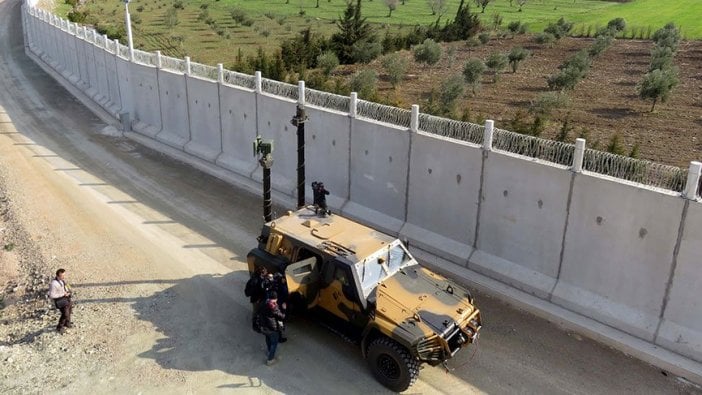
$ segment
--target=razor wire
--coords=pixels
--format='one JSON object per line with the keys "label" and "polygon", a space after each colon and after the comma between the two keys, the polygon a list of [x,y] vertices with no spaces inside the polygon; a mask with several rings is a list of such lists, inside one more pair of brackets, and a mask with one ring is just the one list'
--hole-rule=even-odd
{"label": "razor wire", "polygon": [[76,33],[76,25],[74,23],[70,23],[69,21],[67,31],[71,34],[75,35]]}
{"label": "razor wire", "polygon": [[86,42],[93,44],[95,43],[94,37],[96,36],[96,33],[94,29],[84,29],[85,33],[86,33],[84,38]]}
{"label": "razor wire", "polygon": [[237,72],[226,70],[223,71],[223,82],[230,85],[242,87],[250,89],[255,89],[255,77],[253,76]]}
{"label": "razor wire", "polygon": [[574,145],[556,141],[544,139],[532,136],[519,134],[505,130],[494,128],[492,149],[509,152],[567,166],[572,166],[575,147]]}
{"label": "razor wire", "polygon": [[191,74],[198,77],[212,80],[217,82],[218,72],[216,67],[206,65],[194,62],[191,62]]}
{"label": "razor wire", "polygon": [[81,38],[79,39],[83,39],[85,38],[85,34],[86,30],[83,28],[80,29],[76,27],[76,37]]}
{"label": "razor wire", "polygon": [[156,64],[156,57],[154,53],[142,51],[140,50],[134,49],[134,61],[141,64],[155,66]]}
{"label": "razor wire", "polygon": [[129,48],[125,45],[119,44],[119,51],[118,56],[125,59],[129,59]]}
{"label": "razor wire", "polygon": [[116,49],[115,42],[111,40],[107,40],[105,44],[105,49],[109,52],[113,54],[115,53],[115,47]]}
{"label": "razor wire", "polygon": [[269,79],[262,79],[261,83],[261,87],[262,91],[274,95],[289,98],[295,100],[299,99],[299,90],[297,85],[290,84]]}
{"label": "razor wire", "polygon": [[476,124],[449,119],[421,113],[419,115],[419,130],[429,133],[482,145],[484,134],[484,126]]}
{"label": "razor wire", "polygon": [[350,99],[349,97],[321,91],[305,88],[305,99],[306,103],[316,106],[341,111],[349,114],[350,104]]}
{"label": "razor wire", "polygon": [[589,171],[655,187],[681,192],[684,190],[687,178],[687,170],[678,167],[660,164],[654,162],[627,157],[606,152],[586,148],[584,158],[583,169]]}
{"label": "razor wire", "polygon": [[394,107],[371,102],[363,100],[358,100],[357,105],[357,114],[360,116],[405,127],[410,127],[411,115],[411,111]]}
{"label": "razor wire", "polygon": [[186,73],[186,68],[185,61],[181,59],[176,58],[163,55],[161,57],[161,67],[165,69],[174,71],[182,73]]}

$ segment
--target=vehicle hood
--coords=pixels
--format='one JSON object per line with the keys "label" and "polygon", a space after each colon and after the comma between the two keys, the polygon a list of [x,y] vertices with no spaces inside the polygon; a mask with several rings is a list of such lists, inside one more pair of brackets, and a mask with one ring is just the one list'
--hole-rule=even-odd
{"label": "vehicle hood", "polygon": [[446,278],[418,265],[401,269],[394,275],[379,284],[376,291],[376,314],[402,327],[410,332],[417,334],[421,331],[424,336],[433,334],[442,335],[452,327],[454,322],[461,323],[470,317],[476,309],[472,304],[470,294],[465,288]]}

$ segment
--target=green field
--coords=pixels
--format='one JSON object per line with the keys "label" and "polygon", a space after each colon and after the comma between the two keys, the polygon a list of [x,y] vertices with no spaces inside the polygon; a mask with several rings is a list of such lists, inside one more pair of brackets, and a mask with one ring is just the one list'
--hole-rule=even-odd
{"label": "green field", "polygon": [[[169,27],[165,22],[167,12],[177,0],[135,0],[130,3],[136,46],[145,50],[161,50],[168,55],[181,57],[187,55],[200,62],[232,64],[239,49],[250,55],[259,47],[269,52],[277,49],[282,41],[309,27],[314,31],[328,36],[336,30],[335,21],[345,10],[345,0],[319,0],[320,7],[316,8],[317,0],[275,0],[181,0],[184,9],[177,9],[178,24]],[[563,17],[576,23],[572,33],[577,36],[589,36],[613,18],[624,17],[628,25],[622,36],[626,38],[649,38],[652,33],[671,20],[681,27],[684,37],[688,39],[702,39],[702,24],[697,19],[702,13],[702,0],[635,0],[625,3],[601,0],[529,0],[519,13],[516,0],[510,5],[510,0],[494,0],[481,15],[486,27],[492,27],[495,14],[501,15],[503,28],[511,21],[517,20],[527,23],[531,32],[542,31],[547,24]],[[363,15],[377,26],[379,35],[421,24],[425,25],[435,22],[439,16],[432,15],[427,0],[407,0],[405,5],[400,4],[390,18],[384,0],[363,0]],[[124,4],[121,0],[87,0],[82,7],[90,13],[90,22],[123,27]],[[448,0],[442,21],[453,18],[460,0]],[[242,10],[250,22],[246,24],[235,22],[229,13],[232,9]],[[70,9],[62,4],[55,10],[65,16]],[[472,0],[466,0],[478,11]]]}

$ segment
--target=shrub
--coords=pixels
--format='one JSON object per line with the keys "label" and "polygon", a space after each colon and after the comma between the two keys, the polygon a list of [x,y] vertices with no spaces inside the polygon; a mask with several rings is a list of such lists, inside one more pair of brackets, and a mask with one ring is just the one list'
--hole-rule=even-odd
{"label": "shrub", "polygon": [[333,51],[327,51],[317,56],[317,66],[322,69],[325,76],[329,76],[334,69],[339,66],[339,59]]}
{"label": "shrub", "polygon": [[485,63],[486,66],[493,72],[494,82],[497,82],[499,74],[508,64],[509,60],[507,55],[503,53],[495,52],[490,55]]}
{"label": "shrub", "polygon": [[88,15],[86,12],[80,11],[74,9],[67,14],[67,19],[72,22],[77,23],[84,23],[86,20]]}
{"label": "shrub", "polygon": [[176,9],[184,9],[184,4],[183,0],[175,0],[173,3],[173,8]]}
{"label": "shrub", "polygon": [[141,5],[137,7],[136,10],[136,11],[140,13],[144,11],[144,7],[145,6]]}
{"label": "shrub", "polygon": [[620,140],[622,139],[620,137],[617,133],[610,138],[609,143],[606,148],[607,152],[618,155],[625,155],[625,149],[622,144]]}
{"label": "shrub", "polygon": [[354,74],[350,82],[350,87],[353,91],[357,92],[359,97],[366,99],[371,99],[374,97],[377,83],[377,77],[376,72],[371,69],[364,69]]}
{"label": "shrub", "polygon": [[464,91],[464,82],[463,77],[459,74],[455,74],[443,80],[440,87],[439,100],[441,104],[442,111],[446,114],[451,113],[454,108],[456,100],[461,97]]}
{"label": "shrub", "polygon": [[544,30],[545,33],[549,33],[553,35],[556,40],[560,39],[568,35],[568,34],[572,29],[573,23],[566,21],[562,16],[555,24],[553,23],[549,24]]}
{"label": "shrub", "polygon": [[609,35],[598,35],[594,42],[588,50],[589,56],[594,57],[598,56],[608,48],[611,46],[614,40],[613,36]]}
{"label": "shrub", "polygon": [[366,64],[371,62],[371,61],[379,56],[382,52],[382,46],[380,42],[374,41],[361,41],[361,42],[354,44],[352,48],[352,58],[354,62],[358,62]]}
{"label": "shrub", "polygon": [[245,11],[239,8],[234,8],[229,11],[229,12],[232,19],[236,22],[241,24],[242,23],[246,20],[247,20],[247,15]]}
{"label": "shrub", "polygon": [[610,30],[616,33],[624,31],[626,27],[626,22],[623,18],[619,17],[611,20],[608,22],[607,27]]}
{"label": "shrub", "polygon": [[483,32],[478,35],[478,38],[482,45],[483,45],[487,44],[490,40],[490,34],[487,32]]}
{"label": "shrub", "polygon": [[508,24],[507,28],[509,32],[513,35],[519,34],[523,34],[525,33],[527,29],[527,25],[518,21],[513,21]]}
{"label": "shrub", "polygon": [[535,40],[538,44],[545,44],[549,46],[553,44],[556,40],[555,36],[553,34],[549,33],[540,33],[536,35]]}
{"label": "shrub", "polygon": [[530,55],[530,52],[522,47],[513,47],[508,55],[508,61],[512,68],[513,73],[516,73],[519,63],[525,59]]}
{"label": "shrub", "polygon": [[649,67],[649,71],[652,71],[656,69],[663,69],[671,67],[673,64],[673,52],[671,48],[665,47],[655,46],[651,52],[651,62]]}
{"label": "shrub", "polygon": [[474,95],[479,87],[482,76],[486,69],[487,68],[482,60],[478,59],[470,59],[465,65],[463,72],[464,79],[471,87]]}
{"label": "shrub", "polygon": [[662,28],[655,32],[653,36],[653,40],[657,46],[666,47],[670,48],[672,52],[676,52],[681,39],[681,35],[679,30],[674,23],[670,22]]}
{"label": "shrub", "polygon": [[426,39],[423,43],[415,46],[413,50],[414,58],[416,62],[423,63],[426,65],[432,65],[436,64],[439,60],[441,56],[441,46],[432,39]]}
{"label": "shrub", "polygon": [[549,119],[554,110],[564,108],[570,106],[570,100],[567,95],[559,93],[547,92],[538,96],[536,100],[531,103],[529,111],[533,114],[540,117],[544,120]]}
{"label": "shrub", "polygon": [[171,28],[178,24],[179,22],[176,9],[174,8],[169,8],[166,12],[164,19],[164,21],[165,25],[169,28]]}
{"label": "shrub", "polygon": [[382,65],[388,75],[389,81],[394,88],[404,77],[408,67],[408,61],[403,57],[397,53],[393,53],[385,56],[382,60]]}

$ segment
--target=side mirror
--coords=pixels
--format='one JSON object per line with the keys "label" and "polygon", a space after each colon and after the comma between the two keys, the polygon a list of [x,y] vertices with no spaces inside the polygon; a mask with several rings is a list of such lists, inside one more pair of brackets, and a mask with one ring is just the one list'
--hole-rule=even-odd
{"label": "side mirror", "polygon": [[404,245],[408,250],[410,246],[409,239],[407,238],[403,238],[402,241]]}
{"label": "side mirror", "polygon": [[377,262],[377,263],[383,265],[381,264],[385,263],[385,259],[382,257],[378,257]]}

